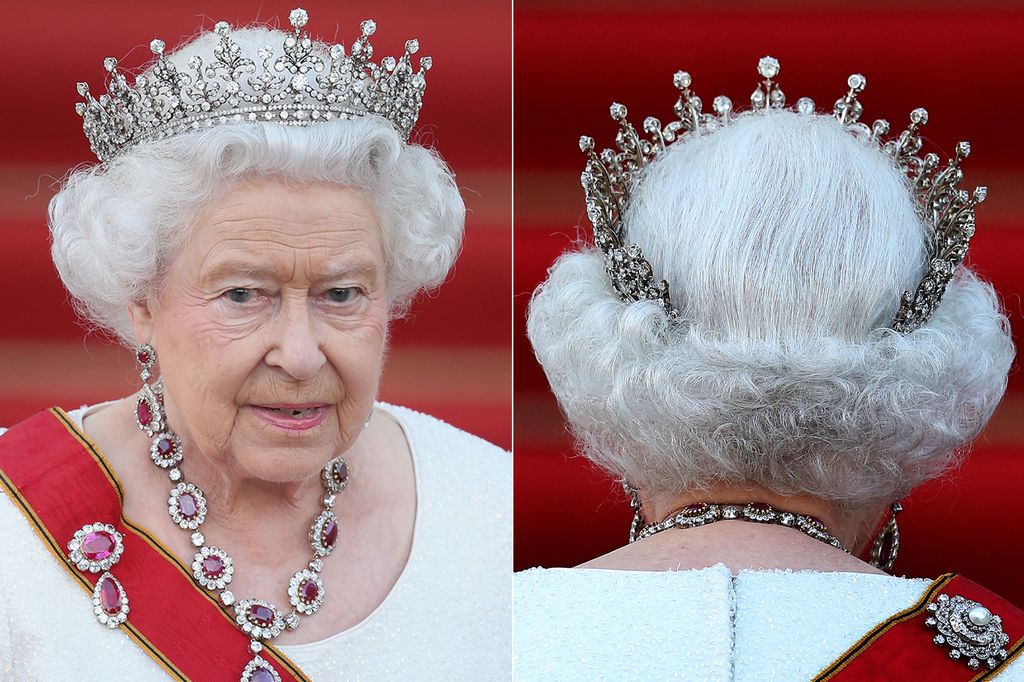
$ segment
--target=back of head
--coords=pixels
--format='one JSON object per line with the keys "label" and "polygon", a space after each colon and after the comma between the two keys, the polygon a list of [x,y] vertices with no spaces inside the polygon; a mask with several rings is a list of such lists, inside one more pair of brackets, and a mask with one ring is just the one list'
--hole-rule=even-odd
{"label": "back of head", "polygon": [[593,248],[562,256],[531,302],[528,330],[540,362],[588,457],[638,488],[667,495],[722,483],[757,485],[781,494],[811,494],[851,507],[891,501],[947,469],[988,420],[1001,397],[1014,349],[993,289],[962,267],[926,326],[904,335],[891,330],[902,292],[915,289],[927,266],[926,225],[917,215],[906,178],[879,149],[850,134],[832,117],[765,110],[746,114],[712,134],[692,135],[671,146],[644,170],[622,218],[626,241],[640,246],[658,278],[666,279],[680,317],[673,319],[652,301],[622,302],[610,285],[601,252]]}

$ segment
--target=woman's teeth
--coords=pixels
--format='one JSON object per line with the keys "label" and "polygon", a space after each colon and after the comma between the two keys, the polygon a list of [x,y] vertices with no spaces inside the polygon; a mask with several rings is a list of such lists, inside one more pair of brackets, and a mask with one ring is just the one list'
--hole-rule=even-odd
{"label": "woman's teeth", "polygon": [[314,415],[318,412],[319,408],[288,409],[286,408],[268,408],[270,410],[283,415],[298,419],[310,417]]}

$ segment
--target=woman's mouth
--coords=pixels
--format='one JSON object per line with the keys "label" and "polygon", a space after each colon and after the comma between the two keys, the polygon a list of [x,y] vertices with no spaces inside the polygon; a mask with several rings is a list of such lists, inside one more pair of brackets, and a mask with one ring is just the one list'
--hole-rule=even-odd
{"label": "woman's mouth", "polygon": [[326,418],[328,411],[326,404],[281,404],[277,405],[252,405],[251,407],[254,413],[265,422],[279,429],[290,431],[308,430],[317,426]]}

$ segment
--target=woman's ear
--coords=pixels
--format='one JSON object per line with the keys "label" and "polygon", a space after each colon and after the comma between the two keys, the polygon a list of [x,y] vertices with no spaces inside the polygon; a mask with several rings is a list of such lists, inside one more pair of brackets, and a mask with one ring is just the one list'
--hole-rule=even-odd
{"label": "woman's ear", "polygon": [[151,302],[147,299],[130,303],[127,308],[133,329],[136,344],[147,343],[152,343],[153,337],[153,319]]}

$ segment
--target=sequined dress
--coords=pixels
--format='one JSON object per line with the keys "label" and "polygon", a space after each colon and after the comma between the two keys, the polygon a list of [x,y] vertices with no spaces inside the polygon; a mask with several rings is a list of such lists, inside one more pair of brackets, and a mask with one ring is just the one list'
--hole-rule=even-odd
{"label": "sequined dress", "polygon": [[[378,403],[401,424],[412,449],[417,491],[417,507],[413,541],[408,563],[391,592],[372,614],[355,626],[318,642],[278,647],[313,680],[510,680],[511,673],[511,457],[501,449],[433,418],[404,408]],[[132,681],[168,679],[167,674],[126,635],[98,624],[89,598],[47,550],[9,497],[0,491],[0,681]],[[80,424],[85,408],[68,413]]]}
{"label": "sequined dress", "polygon": [[[652,572],[584,569],[532,569],[515,575],[515,665],[517,682],[565,680],[600,681],[691,680],[695,682],[808,682],[875,625],[917,601],[931,581],[861,573],[794,571],[743,571],[734,576],[722,563],[709,568],[674,572]],[[1001,682],[1024,681],[1024,660],[1016,659],[994,677]],[[922,626],[923,650],[945,657],[946,652],[930,642],[931,633]],[[966,665],[964,679],[973,677]]]}

